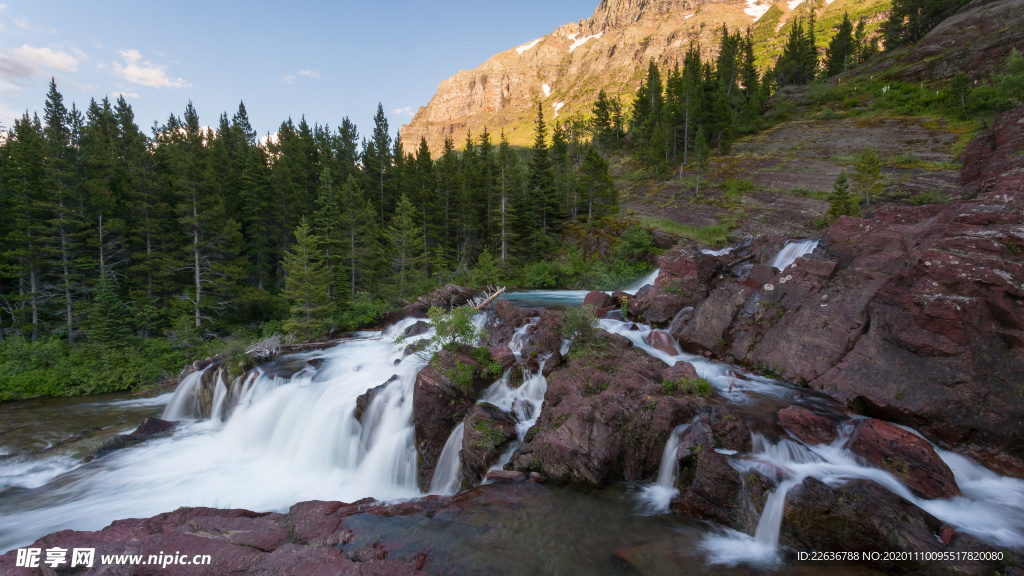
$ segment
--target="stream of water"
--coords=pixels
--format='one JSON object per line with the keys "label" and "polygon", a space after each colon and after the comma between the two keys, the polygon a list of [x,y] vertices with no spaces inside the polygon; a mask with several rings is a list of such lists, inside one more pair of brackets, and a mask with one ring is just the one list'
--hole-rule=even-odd
{"label": "stream of water", "polygon": [[[174,393],[144,400],[119,396],[0,404],[0,552],[22,546],[47,533],[64,529],[97,530],[120,518],[150,516],[184,506],[211,506],[282,512],[296,502],[315,499],[353,501],[369,496],[386,502],[418,497],[412,409],[414,381],[424,363],[414,354],[406,357],[394,338],[417,320],[407,319],[381,332],[363,332],[329,350],[294,355],[279,361],[303,366],[284,377],[270,365],[257,370],[232,394],[228,382],[216,381],[208,415],[197,400],[200,373],[185,378]],[[676,490],[675,450],[687,424],[671,433],[656,481],[623,493],[620,489],[581,493],[570,489],[534,485],[481,487],[481,499],[520,491],[556,515],[547,522],[563,528],[561,539],[589,538],[595,549],[607,549],[612,538],[631,541],[636,534],[658,534],[645,539],[679,547],[664,557],[700,559],[715,566],[742,564],[779,568],[778,534],[787,490],[809,476],[835,486],[856,478],[869,478],[957,528],[996,546],[1024,545],[1024,481],[997,475],[959,455],[937,450],[953,471],[964,497],[945,500],[919,499],[889,472],[868,466],[845,448],[850,426],[831,445],[808,447],[789,437],[773,441],[755,434],[751,454],[727,456],[740,472],[754,468],[781,482],[769,497],[755,535],[708,529],[702,524],[664,514]],[[689,361],[738,412],[767,415],[795,402],[822,414],[838,408],[830,401],[767,378],[742,373],[738,368],[686,353],[668,354],[647,344],[650,327],[605,319],[599,327],[623,337],[667,365]],[[519,438],[493,466],[502,466],[542,412],[547,382],[539,370],[517,387],[510,386],[507,373],[485,390],[481,399],[517,415]],[[158,415],[181,422],[173,434],[82,464],[79,459],[108,437],[133,430],[144,417]],[[471,545],[485,548],[491,536],[459,534],[433,523],[429,536],[395,519],[363,519],[367,522],[397,522],[392,529],[411,543],[437,544],[446,537],[447,555]],[[442,452],[429,493],[452,494],[461,486],[458,455],[463,429],[459,423]],[[544,554],[561,563],[582,549],[552,550],[530,539],[536,549],[509,550],[509,558],[544,571]],[[590,502],[596,516],[617,525],[597,528],[558,517],[559,501]],[[529,296],[508,298],[557,308],[580,303],[583,293],[530,291]],[[501,520],[540,536],[533,512]],[[354,415],[357,396],[384,383],[359,421]],[[535,320],[517,330],[510,347],[517,356]],[[619,573],[602,567],[592,573]],[[482,313],[474,321],[481,326],[486,319]]]}

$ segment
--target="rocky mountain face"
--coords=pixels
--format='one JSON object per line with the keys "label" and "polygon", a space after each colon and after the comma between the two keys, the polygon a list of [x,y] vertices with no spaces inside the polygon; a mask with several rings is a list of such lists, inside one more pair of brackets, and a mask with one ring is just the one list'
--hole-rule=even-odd
{"label": "rocky mountain face", "polygon": [[[402,127],[402,139],[407,149],[414,149],[424,137],[433,151],[439,149],[445,137],[450,137],[460,147],[468,131],[478,135],[485,127],[494,135],[503,130],[513,144],[528,144],[531,140],[531,124],[538,102],[543,102],[546,118],[563,118],[575,112],[587,112],[602,88],[614,96],[633,92],[642,78],[649,60],[663,64],[680,63],[691,42],[697,42],[710,56],[723,22],[730,30],[747,29],[770,7],[766,0],[657,0],[603,0],[591,18],[563,25],[550,34],[495,55],[475,70],[462,71],[442,82],[428,105],[421,108],[409,124]],[[800,3],[777,2],[778,6],[787,14]],[[825,9],[829,10],[845,2],[838,0]]]}

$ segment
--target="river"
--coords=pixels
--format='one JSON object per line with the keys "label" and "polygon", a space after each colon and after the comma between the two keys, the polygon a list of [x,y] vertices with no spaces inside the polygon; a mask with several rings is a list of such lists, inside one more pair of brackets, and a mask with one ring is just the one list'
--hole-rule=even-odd
{"label": "river", "polygon": [[[418,498],[411,400],[416,374],[425,364],[415,355],[406,356],[394,337],[415,320],[405,320],[381,332],[362,332],[331,349],[287,357],[253,372],[236,397],[218,393],[211,417],[202,417],[191,399],[187,381],[174,393],[142,400],[120,395],[4,403],[0,407],[0,552],[23,546],[48,533],[64,529],[97,530],[120,518],[151,516],[187,505],[284,512],[294,503],[311,499],[353,501],[366,497],[394,501]],[[481,512],[461,514],[459,521],[361,516],[357,520],[391,536],[396,555],[431,548],[434,565],[467,572],[521,574],[552,573],[631,574],[626,562],[646,573],[729,573],[744,566],[807,574],[807,566],[787,565],[777,539],[786,489],[810,475],[834,486],[854,478],[869,478],[957,528],[995,546],[1024,546],[1024,481],[1000,476],[954,453],[937,450],[953,471],[964,497],[923,501],[888,472],[868,466],[843,447],[843,434],[832,445],[808,447],[788,437],[771,441],[756,434],[750,455],[729,455],[735,469],[786,470],[789,476],[770,497],[755,535],[749,536],[667,513],[676,471],[669,461],[651,482],[584,490],[533,483],[484,485],[472,491]],[[733,367],[686,353],[668,354],[646,344],[649,326],[630,331],[630,323],[602,319],[600,328],[623,336],[667,365],[689,361],[739,413],[762,419],[795,402],[823,415],[844,410],[834,402],[783,382],[753,375],[737,381]],[[146,415],[182,421],[173,434],[84,463],[79,460],[112,435],[131,432]],[[536,373],[514,392],[499,379],[484,395],[490,402],[509,408],[527,403],[534,422],[541,411],[547,383]],[[508,295],[510,301],[561,308],[580,304],[585,292],[531,291]],[[455,487],[450,453],[446,464],[439,465],[432,492],[446,493]],[[389,385],[373,399],[362,422],[354,417],[356,397],[387,381]],[[872,573],[861,567],[833,567],[851,574]]]}

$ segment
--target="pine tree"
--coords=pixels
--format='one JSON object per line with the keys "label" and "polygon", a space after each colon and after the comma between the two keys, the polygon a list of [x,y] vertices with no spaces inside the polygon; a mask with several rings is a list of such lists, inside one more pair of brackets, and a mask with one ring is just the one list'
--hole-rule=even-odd
{"label": "pine tree", "polygon": [[294,232],[295,241],[290,250],[285,252],[283,263],[285,278],[284,295],[290,303],[290,316],[284,324],[284,330],[306,340],[323,332],[326,319],[330,317],[332,312],[329,293],[330,274],[323,264],[316,236],[312,235],[307,222],[304,218]]}
{"label": "pine tree", "polygon": [[107,275],[99,279],[89,311],[86,334],[91,342],[104,345],[116,345],[123,342],[127,335],[124,321],[125,313],[124,306],[117,296],[112,280]]}
{"label": "pine tree", "polygon": [[853,35],[853,25],[849,18],[848,13],[844,12],[843,19],[836,34],[830,42],[826,50],[824,69],[824,77],[834,76],[845,71],[855,63],[856,56]]}
{"label": "pine tree", "polygon": [[63,293],[65,330],[69,343],[75,343],[74,329],[76,297],[80,280],[76,264],[81,252],[80,237],[84,224],[81,220],[79,211],[74,210],[74,169],[72,165],[71,132],[69,112],[63,103],[63,98],[57,89],[55,81],[52,77],[44,109],[44,136],[46,140],[46,168],[47,186],[50,192],[48,202],[53,218],[50,223],[56,235],[57,244],[52,248],[58,276],[58,289]]}
{"label": "pine tree", "polygon": [[870,201],[872,197],[880,194],[882,190],[881,177],[881,162],[876,152],[868,145],[857,158],[856,171],[852,177],[855,184],[856,190],[863,193],[866,206],[870,206]]}
{"label": "pine tree", "polygon": [[415,220],[416,210],[404,194],[399,200],[388,227],[387,235],[390,245],[390,256],[392,272],[392,285],[397,287],[397,298],[403,301],[416,292],[424,285],[424,260],[423,243],[419,228]]}
{"label": "pine tree", "polygon": [[583,162],[580,169],[581,187],[585,195],[587,214],[587,223],[591,224],[595,216],[599,217],[613,212],[617,207],[617,193],[610,175],[608,162],[600,155],[594,147],[589,146],[585,153]]}
{"label": "pine tree", "polygon": [[859,207],[855,198],[850,193],[848,179],[844,169],[842,170],[837,178],[832,191],[829,196],[829,202],[830,206],[826,216],[827,221],[831,222],[844,215],[853,216],[860,216]]}
{"label": "pine tree", "polygon": [[542,104],[538,104],[538,110],[535,128],[535,137],[528,168],[528,180],[526,186],[526,196],[521,214],[521,223],[530,228],[529,248],[535,255],[547,254],[549,246],[549,232],[554,222],[555,196],[554,172],[548,150]]}
{"label": "pine tree", "polygon": [[43,308],[52,290],[46,278],[47,248],[51,240],[50,219],[46,204],[45,145],[42,127],[37,116],[31,119],[27,113],[15,122],[4,143],[7,159],[4,177],[4,189],[11,205],[10,228],[3,243],[7,264],[4,276],[16,279],[17,291],[10,298],[14,308],[21,310],[27,307],[28,318],[18,317],[14,324],[19,331],[28,330],[31,335],[31,341],[35,342],[41,337],[43,329]]}

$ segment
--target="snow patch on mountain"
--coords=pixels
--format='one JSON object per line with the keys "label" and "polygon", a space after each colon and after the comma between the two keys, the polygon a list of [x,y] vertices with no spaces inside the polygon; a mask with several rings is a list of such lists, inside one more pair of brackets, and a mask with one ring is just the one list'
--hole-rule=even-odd
{"label": "snow patch on mountain", "polygon": [[575,34],[570,37],[575,40],[570,47],[570,53],[590,40],[599,38],[603,35],[603,31],[597,34],[592,36],[585,36],[579,39],[575,39]]}
{"label": "snow patch on mountain", "polygon": [[[744,12],[753,18],[755,22],[761,17],[770,9],[771,5],[767,3],[763,4],[757,2],[765,0],[747,0],[747,6],[744,10]],[[799,2],[803,0],[794,0]],[[830,0],[826,0],[828,3]]]}
{"label": "snow patch on mountain", "polygon": [[546,97],[550,96],[551,90],[550,86],[549,85],[545,83],[546,84],[542,84],[542,89],[544,93],[545,97]]}
{"label": "snow patch on mountain", "polygon": [[531,49],[539,43],[543,38],[539,38],[527,44],[520,46],[515,49],[520,56],[525,52]]}

